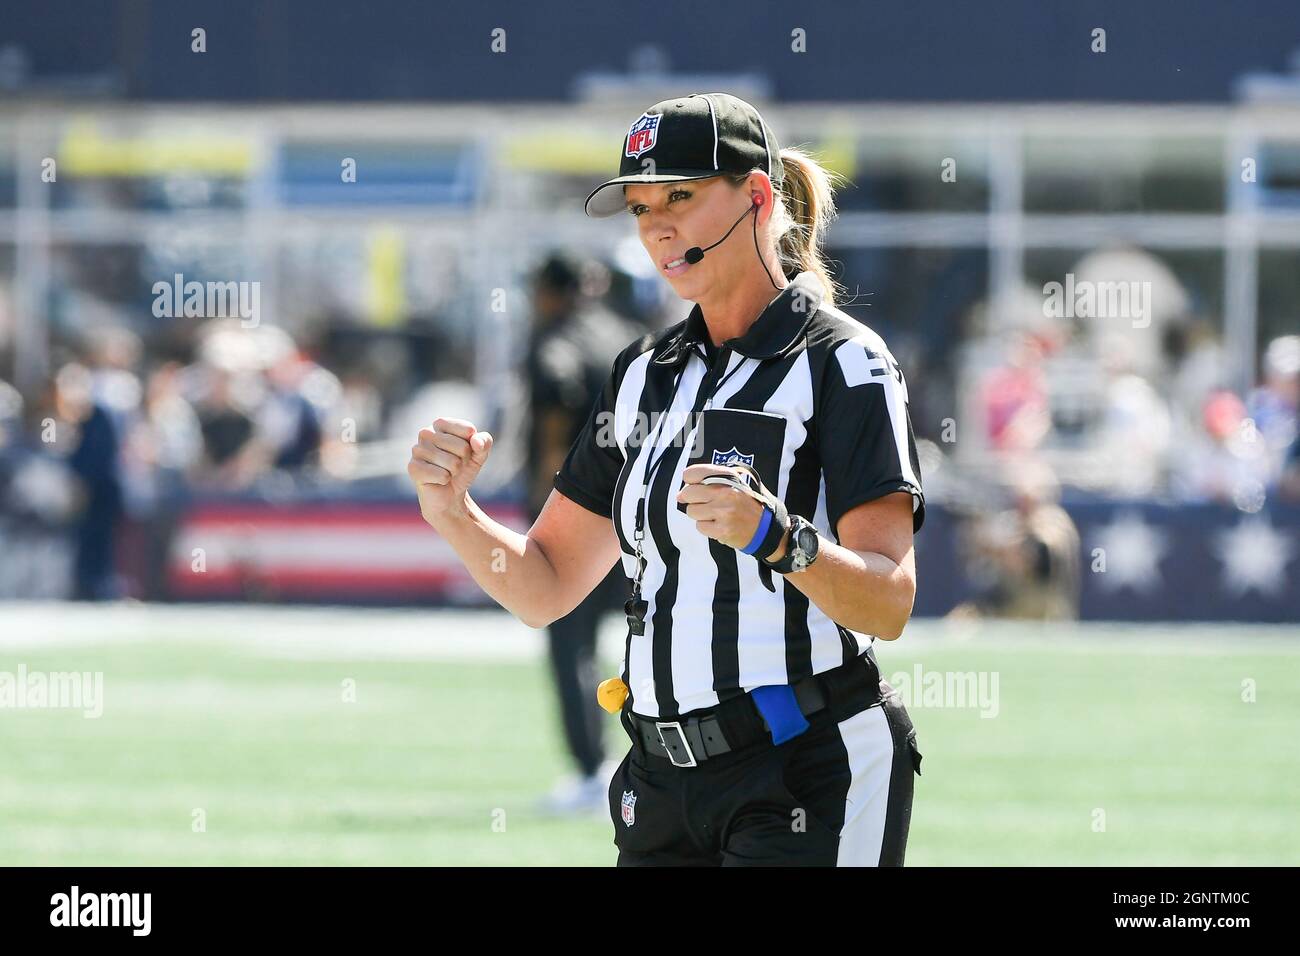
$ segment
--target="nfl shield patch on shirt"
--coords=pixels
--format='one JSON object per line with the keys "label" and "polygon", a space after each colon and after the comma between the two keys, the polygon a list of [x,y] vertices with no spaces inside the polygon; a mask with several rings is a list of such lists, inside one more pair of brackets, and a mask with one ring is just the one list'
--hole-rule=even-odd
{"label": "nfl shield patch on shirt", "polygon": [[754,454],[746,455],[734,446],[730,449],[723,452],[714,450],[712,454],[712,464],[727,466],[737,464],[753,465],[754,459]]}
{"label": "nfl shield patch on shirt", "polygon": [[635,823],[635,804],[637,798],[635,792],[631,790],[623,791],[621,806],[621,811],[622,819],[629,828]]}

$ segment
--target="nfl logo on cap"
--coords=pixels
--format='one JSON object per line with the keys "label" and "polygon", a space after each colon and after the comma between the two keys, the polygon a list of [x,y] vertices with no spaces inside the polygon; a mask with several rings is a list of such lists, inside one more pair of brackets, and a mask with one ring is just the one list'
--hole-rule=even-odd
{"label": "nfl logo on cap", "polygon": [[643,113],[641,117],[636,120],[630,129],[627,138],[626,155],[633,158],[637,158],[654,147],[657,141],[657,133],[661,116],[657,114]]}
{"label": "nfl logo on cap", "polygon": [[622,819],[629,828],[634,824],[635,818],[635,809],[636,795],[631,789],[623,792],[621,803],[621,811]]}

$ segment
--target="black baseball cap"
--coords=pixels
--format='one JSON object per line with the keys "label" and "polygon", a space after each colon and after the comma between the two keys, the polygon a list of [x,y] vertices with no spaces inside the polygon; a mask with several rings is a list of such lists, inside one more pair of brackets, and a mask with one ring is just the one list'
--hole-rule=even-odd
{"label": "black baseball cap", "polygon": [[598,186],[586,199],[585,210],[588,216],[604,218],[625,210],[626,202],[620,187],[626,184],[649,184],[706,179],[728,173],[748,173],[757,168],[767,173],[775,185],[784,178],[777,140],[754,106],[728,93],[700,93],[659,102],[642,113],[632,124],[623,142],[618,176]]}

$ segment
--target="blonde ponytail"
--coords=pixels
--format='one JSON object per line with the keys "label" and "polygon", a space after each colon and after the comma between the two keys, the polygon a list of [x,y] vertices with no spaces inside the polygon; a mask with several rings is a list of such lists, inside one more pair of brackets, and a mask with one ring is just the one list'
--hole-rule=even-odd
{"label": "blonde ponytail", "polygon": [[816,275],[824,289],[827,304],[835,305],[842,290],[831,277],[828,265],[822,254],[822,245],[827,230],[837,213],[834,196],[834,189],[843,182],[843,178],[827,169],[808,153],[799,148],[782,148],[780,156],[784,169],[784,178],[778,189],[781,200],[780,207],[786,215],[778,217],[774,225],[778,237],[778,251],[783,267],[793,272],[809,271]]}
{"label": "blonde ponytail", "polygon": [[[844,182],[843,177],[827,169],[810,154],[801,148],[786,147],[779,152],[784,169],[783,183],[774,185],[777,209],[772,219],[772,230],[777,239],[777,251],[782,270],[789,276],[805,271],[814,273],[823,288],[826,304],[836,305],[843,290],[831,277],[828,263],[822,255],[822,245],[827,230],[837,213],[833,191]],[[747,181],[749,174],[729,174],[727,178],[737,187]]]}

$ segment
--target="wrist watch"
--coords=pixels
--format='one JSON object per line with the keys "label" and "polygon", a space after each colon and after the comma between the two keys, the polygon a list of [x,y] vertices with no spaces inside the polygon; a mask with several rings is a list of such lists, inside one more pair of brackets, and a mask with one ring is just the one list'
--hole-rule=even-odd
{"label": "wrist watch", "polygon": [[[783,574],[798,572],[804,570],[814,562],[818,553],[819,538],[816,526],[799,515],[791,513],[788,517],[788,527],[790,534],[789,544],[785,553],[780,560],[773,562],[763,559],[763,563],[776,572]],[[776,550],[776,544],[765,552],[769,554]]]}

